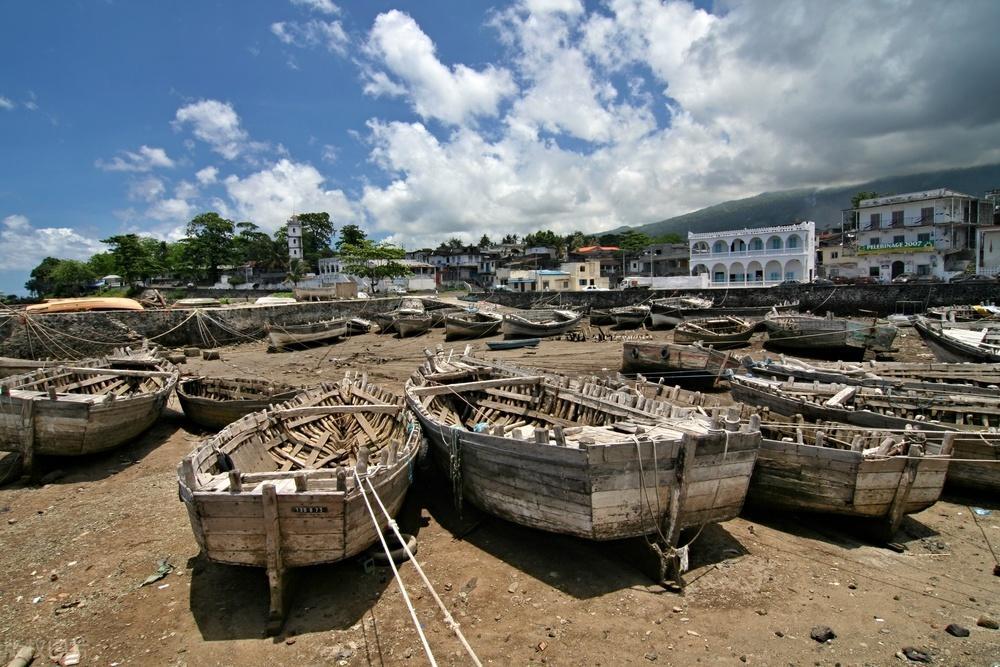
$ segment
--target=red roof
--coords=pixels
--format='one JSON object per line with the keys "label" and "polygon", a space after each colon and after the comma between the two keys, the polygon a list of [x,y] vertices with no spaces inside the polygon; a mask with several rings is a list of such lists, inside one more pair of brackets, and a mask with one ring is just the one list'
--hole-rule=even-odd
{"label": "red roof", "polygon": [[617,251],[621,249],[616,246],[587,246],[578,248],[575,252],[580,253],[587,253],[605,251]]}

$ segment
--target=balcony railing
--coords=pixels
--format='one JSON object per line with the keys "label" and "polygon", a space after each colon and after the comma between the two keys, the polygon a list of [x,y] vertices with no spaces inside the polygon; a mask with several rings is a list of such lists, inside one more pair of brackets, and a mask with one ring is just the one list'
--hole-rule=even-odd
{"label": "balcony railing", "polygon": [[699,253],[692,250],[691,257],[692,261],[696,259],[721,258],[728,258],[776,256],[807,255],[809,251],[802,247],[794,248],[771,249],[751,250],[745,250],[716,252],[712,251]]}

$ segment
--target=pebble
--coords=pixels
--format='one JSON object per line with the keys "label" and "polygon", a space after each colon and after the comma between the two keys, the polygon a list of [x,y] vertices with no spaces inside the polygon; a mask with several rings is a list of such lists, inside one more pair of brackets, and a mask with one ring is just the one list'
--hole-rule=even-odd
{"label": "pebble", "polygon": [[775,636],[780,637],[778,638],[784,637],[784,635],[783,631],[778,630],[774,632]]}
{"label": "pebble", "polygon": [[810,636],[813,640],[822,643],[830,641],[836,637],[835,632],[828,626],[816,626],[811,629]]}
{"label": "pebble", "polygon": [[744,654],[745,655],[740,655],[739,658],[741,662],[746,663],[748,660],[747,656]]}
{"label": "pebble", "polygon": [[996,630],[996,629],[1000,628],[1000,624],[994,619],[990,617],[985,616],[981,616],[977,621],[977,625],[984,628]]}
{"label": "pebble", "polygon": [[655,652],[647,652],[644,656],[646,660],[653,662],[657,660],[658,656],[659,655]]}
{"label": "pebble", "polygon": [[683,610],[683,608],[679,606],[676,606],[672,607],[672,612],[677,613],[681,613]]}
{"label": "pebble", "polygon": [[518,586],[517,582],[514,582],[509,585],[507,589],[509,593],[516,593],[518,588]]}
{"label": "pebble", "polygon": [[11,518],[7,520],[8,525],[13,525],[17,523],[17,519]]}
{"label": "pebble", "polygon": [[953,623],[948,625],[945,629],[947,633],[953,636],[962,638],[963,637],[967,637],[970,635],[970,631],[966,628],[962,626]]}
{"label": "pebble", "polygon": [[927,663],[931,662],[930,656],[925,652],[914,647],[903,647],[901,652],[906,659],[915,662]]}
{"label": "pebble", "polygon": [[693,630],[688,630],[687,633],[689,635],[697,637],[700,637],[700,634],[697,632]]}

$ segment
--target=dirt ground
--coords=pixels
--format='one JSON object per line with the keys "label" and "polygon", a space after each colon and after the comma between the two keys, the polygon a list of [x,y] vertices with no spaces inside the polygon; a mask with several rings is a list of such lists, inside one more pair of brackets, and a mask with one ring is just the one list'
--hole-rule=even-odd
{"label": "dirt ground", "polygon": [[[530,530],[467,509],[458,517],[441,482],[424,476],[411,491],[399,523],[419,537],[418,558],[484,664],[638,665],[892,665],[905,663],[900,649],[913,646],[941,665],[1000,665],[1000,631],[977,626],[980,617],[1000,618],[1000,578],[992,573],[1000,547],[1000,499],[950,497],[906,520],[896,539],[907,547],[901,554],[865,541],[847,522],[802,514],[749,515],[704,529],[692,547],[687,589],[679,595],[652,584],[618,545],[594,543]],[[265,638],[267,591],[264,570],[212,564],[200,557],[175,483],[175,466],[203,435],[186,422],[174,398],[161,420],[137,442],[108,454],[79,460],[44,461],[42,465],[65,474],[44,486],[13,485],[0,490],[0,658],[9,658],[17,644],[33,644],[46,655],[77,638],[84,665],[419,665],[427,662],[396,585],[387,568],[366,572],[358,561],[295,570],[285,635]],[[218,376],[254,376],[305,384],[338,379],[347,370],[366,370],[373,379],[398,388],[423,357],[423,349],[444,341],[441,330],[406,341],[372,334],[302,351],[268,355],[262,342],[223,348],[221,361],[192,361],[181,370]],[[496,355],[561,372],[616,370],[620,363],[621,343],[544,341],[536,351],[511,351]],[[469,664],[409,563],[400,568],[439,664]],[[910,329],[896,358],[930,357]],[[167,558],[175,569],[159,582],[138,586]],[[813,626],[830,626],[837,638],[821,645],[809,637]],[[968,628],[971,636],[959,639],[944,632],[950,622]]]}

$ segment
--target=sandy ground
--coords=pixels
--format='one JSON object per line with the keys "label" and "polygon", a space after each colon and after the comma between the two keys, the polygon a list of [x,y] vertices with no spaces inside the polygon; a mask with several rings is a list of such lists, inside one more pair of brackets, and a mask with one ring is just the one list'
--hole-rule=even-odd
{"label": "sandy ground", "polygon": [[[809,515],[751,515],[706,528],[695,542],[684,594],[670,593],[651,583],[620,548],[526,529],[468,509],[458,518],[440,480],[423,477],[412,490],[399,522],[419,537],[419,559],[485,664],[623,665],[628,664],[893,665],[906,662],[895,655],[904,647],[917,647],[943,666],[1000,664],[1000,631],[976,626],[980,616],[1000,617],[1000,577],[994,576],[991,548],[1000,553],[1000,498],[951,498],[907,519],[896,539],[908,548],[901,554],[864,541],[847,522]],[[395,583],[385,568],[366,573],[357,560],[295,571],[285,635],[265,638],[266,579],[262,570],[212,564],[200,557],[175,485],[175,465],[201,437],[173,401],[161,420],[139,441],[108,454],[74,461],[44,461],[65,475],[44,486],[15,485],[0,490],[0,657],[7,658],[17,644],[33,644],[46,654],[77,637],[84,665],[418,665],[427,663]],[[223,376],[251,375],[304,384],[340,378],[345,370],[366,370],[373,379],[398,388],[423,357],[423,349],[443,341],[441,330],[405,341],[371,334],[330,346],[269,355],[261,342],[223,349],[221,361],[192,361],[183,371]],[[497,354],[564,373],[618,368],[621,343],[546,341],[536,350]],[[440,664],[469,664],[409,564],[401,571]],[[902,337],[900,359],[929,356],[914,332]],[[160,582],[138,587],[164,557],[176,568]],[[812,627],[831,626],[837,637],[824,645],[809,638]],[[970,629],[968,639],[945,634],[949,622]],[[992,511],[983,517],[972,514],[972,505]]]}

